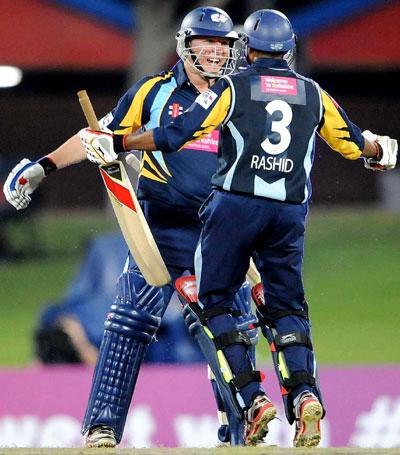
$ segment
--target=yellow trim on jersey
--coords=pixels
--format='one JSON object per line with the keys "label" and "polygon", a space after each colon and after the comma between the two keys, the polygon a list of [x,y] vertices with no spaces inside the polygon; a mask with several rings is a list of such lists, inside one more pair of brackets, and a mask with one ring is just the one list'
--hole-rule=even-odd
{"label": "yellow trim on jersey", "polygon": [[143,168],[140,174],[141,177],[149,178],[149,179],[162,183],[167,183],[167,181],[159,178],[155,175],[153,174],[148,170],[144,168]]}
{"label": "yellow trim on jersey", "polygon": [[131,127],[128,127],[123,129],[117,130],[114,131],[113,134],[118,135],[123,135],[133,133],[137,128],[135,130]]}
{"label": "yellow trim on jersey", "polygon": [[330,96],[323,90],[321,90],[322,101],[324,110],[323,125],[320,131],[321,136],[333,150],[338,152],[343,156],[348,159],[354,160],[360,158],[362,152],[356,144],[350,140],[346,140],[350,137],[350,133],[345,129],[349,127],[341,115]]}
{"label": "yellow trim on jersey", "polygon": [[[163,176],[154,164],[150,158],[149,154],[145,152],[143,154],[140,176],[146,177],[152,180],[154,180],[163,183],[167,183],[167,180],[165,176]],[[143,166],[146,162],[154,172],[153,174],[149,169],[148,169]]]}
{"label": "yellow trim on jersey", "polygon": [[167,176],[172,177],[172,175],[169,170],[166,164],[163,153],[159,151],[157,151],[157,157],[153,153],[149,154],[149,158],[151,159],[155,159],[161,168],[167,175]]}
{"label": "yellow trim on jersey", "polygon": [[167,79],[171,77],[173,73],[172,70],[163,76],[158,76],[151,79],[145,82],[136,93],[126,114],[122,121],[120,122],[120,126],[126,128],[119,129],[114,131],[114,134],[126,134],[131,133],[137,130],[142,124],[142,119],[143,105],[146,97],[150,91],[154,86],[159,81]]}
{"label": "yellow trim on jersey", "polygon": [[205,136],[219,125],[224,121],[228,113],[231,106],[232,95],[231,94],[231,88],[227,87],[222,93],[219,97],[217,102],[212,109],[210,113],[203,122],[200,129],[194,133],[192,138],[183,145],[179,150],[183,149],[190,143],[200,139]]}

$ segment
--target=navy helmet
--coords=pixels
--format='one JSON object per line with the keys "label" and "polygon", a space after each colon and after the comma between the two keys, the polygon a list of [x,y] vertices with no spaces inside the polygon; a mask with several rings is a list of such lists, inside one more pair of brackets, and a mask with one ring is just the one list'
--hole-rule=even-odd
{"label": "navy helmet", "polygon": [[[236,66],[236,62],[240,51],[240,46],[235,46],[239,39],[239,35],[234,29],[233,23],[230,17],[224,10],[214,7],[198,7],[187,14],[182,21],[180,29],[177,33],[176,37],[177,41],[177,52],[179,56],[184,62],[188,61],[189,64],[206,77],[215,77],[233,72]],[[229,55],[224,64],[217,73],[208,73],[203,69],[198,61],[198,57],[204,52],[204,47],[198,48],[191,47],[191,40],[197,37],[208,37],[227,38],[230,40],[229,51]]]}
{"label": "navy helmet", "polygon": [[293,31],[292,26],[289,20],[284,14],[279,11],[271,9],[261,9],[251,14],[245,21],[243,29],[247,47],[257,50],[272,53],[286,53],[295,49],[296,43],[296,36]]}

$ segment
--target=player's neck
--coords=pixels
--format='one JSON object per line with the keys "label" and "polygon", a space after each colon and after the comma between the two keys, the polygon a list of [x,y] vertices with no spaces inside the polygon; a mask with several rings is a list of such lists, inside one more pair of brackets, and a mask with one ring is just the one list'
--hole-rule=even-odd
{"label": "player's neck", "polygon": [[185,64],[185,70],[188,77],[190,81],[197,89],[200,93],[205,91],[208,90],[210,86],[214,84],[215,80],[213,79],[205,79],[198,71],[193,69],[190,65]]}

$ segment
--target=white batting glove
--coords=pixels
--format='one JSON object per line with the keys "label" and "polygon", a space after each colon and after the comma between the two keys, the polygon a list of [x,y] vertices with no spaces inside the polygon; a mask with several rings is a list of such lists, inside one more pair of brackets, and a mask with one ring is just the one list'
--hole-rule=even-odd
{"label": "white batting glove", "polygon": [[31,200],[30,194],[37,188],[45,176],[45,171],[42,165],[37,162],[32,162],[27,159],[23,159],[13,168],[7,178],[3,187],[3,191],[8,202],[18,210],[26,208],[29,204]]}
{"label": "white batting glove", "polygon": [[366,168],[375,171],[384,171],[392,169],[396,166],[398,150],[398,144],[397,140],[393,139],[388,136],[380,136],[375,134],[368,130],[362,132],[362,134],[366,139],[377,144],[379,151],[377,157],[365,158],[364,164]]}
{"label": "white batting glove", "polygon": [[111,133],[100,131],[102,132],[95,131],[89,128],[85,128],[79,131],[78,135],[86,151],[88,160],[99,165],[110,163],[118,159],[118,153],[123,152],[124,151],[122,143],[123,136],[115,136]]}

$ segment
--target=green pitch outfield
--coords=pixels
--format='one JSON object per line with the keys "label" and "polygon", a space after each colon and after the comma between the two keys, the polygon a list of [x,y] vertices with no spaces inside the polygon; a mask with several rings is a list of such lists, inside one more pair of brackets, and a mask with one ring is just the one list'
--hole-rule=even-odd
{"label": "green pitch outfield", "polygon": [[[313,323],[315,346],[319,362],[327,364],[398,363],[400,358],[400,335],[397,315],[400,290],[400,282],[398,270],[400,262],[400,214],[392,214],[379,211],[327,210],[312,207],[308,220],[304,274],[306,291]],[[41,253],[16,262],[0,262],[0,299],[2,311],[0,322],[0,366],[25,366],[32,360],[31,348],[32,332],[37,319],[40,306],[49,301],[56,301],[63,296],[84,253],[84,243],[89,237],[103,232],[117,229],[114,219],[105,219],[104,214],[97,212],[93,214],[71,213],[63,215],[37,216],[35,223],[36,249]],[[23,250],[23,245],[32,245],[32,230],[24,223],[8,227],[9,238],[15,247]],[[270,357],[264,344],[260,343],[259,359],[264,361]]]}
{"label": "green pitch outfield", "polygon": [[391,455],[400,454],[400,448],[396,449],[376,449],[324,448],[302,449],[266,447],[250,447],[242,448],[232,447],[234,448],[196,449],[188,449],[180,448],[172,449],[162,448],[140,449],[17,449],[0,449],[0,455],[91,455],[95,452],[96,455],[234,455],[284,455],[288,454],[299,455]]}

